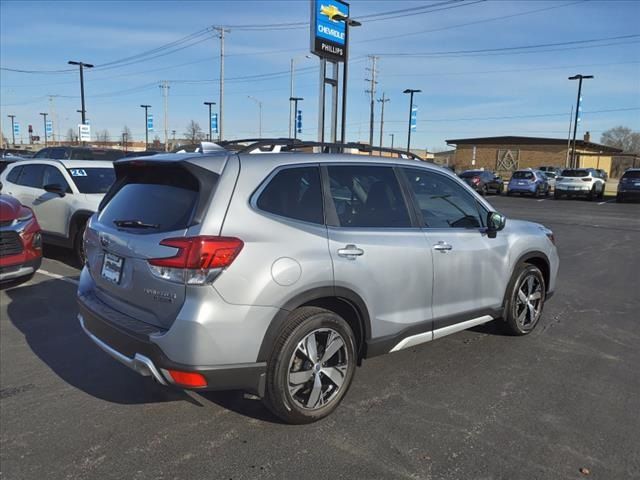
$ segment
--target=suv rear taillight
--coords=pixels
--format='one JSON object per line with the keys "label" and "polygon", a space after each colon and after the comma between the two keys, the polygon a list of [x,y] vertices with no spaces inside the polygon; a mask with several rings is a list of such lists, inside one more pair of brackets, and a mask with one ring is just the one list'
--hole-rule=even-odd
{"label": "suv rear taillight", "polygon": [[472,179],[472,183],[476,184],[480,183],[480,178],[478,177],[473,177]]}
{"label": "suv rear taillight", "polygon": [[587,182],[591,182],[593,179],[590,177],[586,177],[581,179],[583,180],[581,181]]}
{"label": "suv rear taillight", "polygon": [[155,276],[169,281],[194,285],[202,285],[212,283],[221,270],[231,265],[243,247],[243,243],[240,239],[232,237],[199,236],[195,237],[183,237],[171,238],[161,241],[160,245],[177,248],[178,250],[173,257],[150,259],[148,261],[151,271]]}

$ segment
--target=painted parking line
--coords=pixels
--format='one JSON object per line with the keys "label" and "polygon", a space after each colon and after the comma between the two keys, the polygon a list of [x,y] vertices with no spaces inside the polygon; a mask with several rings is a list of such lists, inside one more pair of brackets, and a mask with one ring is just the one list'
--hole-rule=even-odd
{"label": "painted parking line", "polygon": [[538,202],[543,202],[547,199],[540,199],[538,200],[536,201]]}
{"label": "painted parking line", "polygon": [[609,203],[615,202],[615,199],[611,199],[611,200],[600,202],[599,201],[598,205],[601,205]]}
{"label": "painted parking line", "polygon": [[48,270],[39,269],[36,273],[52,278],[67,282],[77,286],[78,284],[78,280],[68,277],[47,271]]}

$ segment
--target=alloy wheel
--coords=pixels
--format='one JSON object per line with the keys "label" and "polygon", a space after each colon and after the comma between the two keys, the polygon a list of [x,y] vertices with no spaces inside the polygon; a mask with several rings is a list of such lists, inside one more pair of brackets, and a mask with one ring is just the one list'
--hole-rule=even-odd
{"label": "alloy wheel", "polygon": [[289,362],[288,387],[291,399],[301,408],[309,410],[316,410],[330,403],[342,388],[347,374],[350,360],[344,338],[336,330],[329,328],[321,328],[311,332],[298,343]]}
{"label": "alloy wheel", "polygon": [[541,313],[543,302],[543,285],[539,277],[532,273],[526,276],[521,282],[517,291],[514,316],[522,329],[527,330],[533,328],[537,322]]}

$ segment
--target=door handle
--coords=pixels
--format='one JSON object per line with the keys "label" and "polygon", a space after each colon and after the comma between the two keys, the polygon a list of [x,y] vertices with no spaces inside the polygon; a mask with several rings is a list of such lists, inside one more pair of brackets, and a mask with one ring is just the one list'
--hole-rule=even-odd
{"label": "door handle", "polygon": [[348,244],[343,248],[337,249],[337,254],[342,257],[350,258],[351,259],[355,259],[355,257],[360,256],[364,254],[364,250],[363,250],[352,244]]}
{"label": "door handle", "polygon": [[447,253],[445,252],[448,251],[452,250],[452,245],[449,244],[443,241],[439,241],[437,244],[433,245],[433,249],[439,251],[443,253]]}

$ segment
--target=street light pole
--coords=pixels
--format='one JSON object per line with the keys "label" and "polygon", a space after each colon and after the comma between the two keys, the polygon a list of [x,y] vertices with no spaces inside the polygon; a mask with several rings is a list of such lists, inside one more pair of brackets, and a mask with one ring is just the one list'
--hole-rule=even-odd
{"label": "street light pole", "polygon": [[388,135],[392,136],[391,137],[391,149],[395,148],[394,147],[394,135],[395,137],[394,133],[392,133]]}
{"label": "street light pole", "polygon": [[[304,100],[302,97],[290,97],[290,106],[292,101],[294,105],[294,114],[297,120],[298,104],[298,102]],[[293,127],[293,137],[295,141],[297,138],[297,121],[295,121]]]}
{"label": "street light pole", "polygon": [[75,65],[79,66],[80,77],[81,97],[81,115],[82,125],[85,125],[86,115],[85,103],[84,90],[84,83],[83,72],[84,68],[93,68],[94,65],[82,62],[74,61],[68,61],[68,64]]}
{"label": "street light pole", "polygon": [[143,105],[140,105],[141,108],[144,108],[145,114],[145,150],[148,150],[148,108],[151,108],[151,105],[145,105],[147,104]]}
{"label": "street light pole", "polygon": [[44,128],[43,133],[44,131],[45,149],[48,145],[47,138],[46,120],[48,113],[42,113],[42,112],[39,114],[43,116],[43,124]]}
{"label": "street light pole", "polygon": [[249,98],[256,102],[259,108],[259,133],[258,137],[262,139],[262,101],[261,101],[254,97],[250,95],[247,97]]}
{"label": "street light pole", "polygon": [[14,123],[15,115],[9,115],[7,116],[11,119],[11,123],[12,141],[12,146],[16,147],[15,146],[15,130]]}
{"label": "street light pole", "polygon": [[208,106],[209,116],[209,140],[211,143],[212,139],[212,106],[217,104],[215,103],[217,102],[209,102],[205,101],[203,104]]}
{"label": "street light pole", "polygon": [[409,114],[408,127],[407,150],[407,152],[410,152],[411,132],[411,119],[413,107],[413,99],[414,93],[419,93],[422,91],[419,89],[406,89],[402,92],[406,94],[410,94]]}
{"label": "street light pole", "polygon": [[578,74],[568,78],[570,80],[579,80],[577,100],[576,104],[575,117],[573,129],[573,134],[571,164],[572,168],[577,168],[576,161],[576,142],[577,126],[579,119],[581,96],[582,83],[583,79],[592,79],[595,77],[592,75],[586,75]]}
{"label": "street light pole", "polygon": [[[384,91],[381,99],[377,99],[377,101],[381,103],[381,110],[380,131],[380,148],[382,148],[383,144],[383,135],[384,115],[384,111],[385,103],[389,101],[389,99],[385,97],[385,93]],[[382,155],[382,151],[380,151],[380,155]]]}
{"label": "street light pole", "polygon": [[346,131],[347,94],[348,70],[348,62],[349,58],[348,53],[348,43],[350,27],[357,27],[363,25],[359,21],[340,15],[334,15],[333,19],[336,20],[345,22],[345,42],[347,46],[345,52],[343,65],[342,92],[341,126],[341,134],[340,139],[341,143],[345,143]]}

